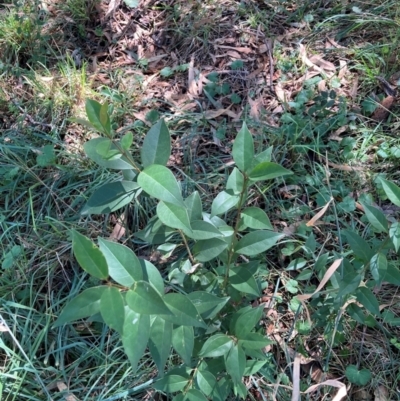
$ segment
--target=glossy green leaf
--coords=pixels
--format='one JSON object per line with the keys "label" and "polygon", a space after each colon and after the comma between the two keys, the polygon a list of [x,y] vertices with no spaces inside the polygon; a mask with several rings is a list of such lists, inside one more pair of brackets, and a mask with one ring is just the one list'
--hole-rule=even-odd
{"label": "glossy green leaf", "polygon": [[132,366],[133,371],[135,372],[139,361],[143,356],[146,349],[150,334],[150,315],[142,315],[132,311],[129,307],[125,307],[125,316],[123,330],[123,334],[121,338],[124,349]]}
{"label": "glossy green leaf", "polygon": [[224,241],[218,238],[214,238],[208,240],[198,241],[195,246],[193,250],[194,254],[196,260],[200,262],[205,262],[209,261],[213,259],[222,253],[228,246],[227,242]]}
{"label": "glossy green leaf", "polygon": [[253,275],[246,267],[240,265],[238,266],[232,266],[229,271],[229,275],[230,279],[229,282],[232,287],[241,292],[256,296],[260,296],[260,291],[256,281]]}
{"label": "glossy green leaf", "polygon": [[[110,144],[110,140],[107,138],[95,138],[90,140],[83,145],[86,155],[100,166],[111,169],[124,170],[131,170],[134,168],[124,156],[122,156],[119,158],[110,160],[104,159],[97,151],[98,146],[101,146],[101,144]],[[112,142],[111,145],[110,150],[118,151],[118,148]]]}
{"label": "glossy green leaf", "polygon": [[148,222],[147,226],[142,230],[138,232],[134,233],[134,236],[140,239],[144,242],[148,244],[154,244],[152,245],[162,244],[168,242],[174,234],[178,233],[176,230],[166,226],[159,220],[157,216],[153,216]]}
{"label": "glossy green leaf", "polygon": [[137,183],[130,181],[119,181],[106,184],[95,190],[85,205],[81,212],[82,215],[93,214],[107,214],[119,209],[130,203],[135,196],[140,187]]}
{"label": "glossy green leaf", "polygon": [[263,229],[272,230],[273,228],[267,215],[263,210],[257,207],[251,207],[244,209],[241,213],[241,217],[244,224],[248,227],[254,229]]}
{"label": "glossy green leaf", "polygon": [[219,298],[214,295],[204,291],[193,291],[195,292],[188,293],[187,296],[191,301],[196,308],[198,312],[202,315],[204,319],[209,319],[215,316],[226,304],[230,298],[228,297],[223,298]]}
{"label": "glossy green leaf", "polygon": [[215,376],[207,370],[203,369],[198,369],[196,373],[196,381],[199,388],[206,396],[210,396],[213,392],[215,389],[217,385],[217,381]]}
{"label": "glossy green leaf", "polygon": [[191,222],[191,231],[184,233],[190,238],[197,240],[205,240],[220,237],[222,236],[222,233],[212,224],[202,220],[196,220]]}
{"label": "glossy green leaf", "polygon": [[388,223],[386,218],[382,211],[372,206],[365,203],[362,203],[366,217],[373,227],[379,232],[383,232],[387,233],[388,231]]}
{"label": "glossy green leaf", "polygon": [[237,195],[231,195],[225,191],[222,191],[215,197],[212,203],[211,210],[211,216],[213,216],[220,215],[225,213],[238,204],[240,197]]}
{"label": "glossy green leaf", "polygon": [[388,264],[386,256],[383,253],[379,252],[378,253],[374,255],[371,259],[369,267],[372,276],[378,283],[382,282],[386,274],[387,270],[387,266]]}
{"label": "glossy green leaf", "polygon": [[145,192],[157,199],[180,206],[185,207],[181,193],[181,190],[177,181],[173,174],[168,168],[161,165],[152,165],[145,168],[138,176],[138,183]]}
{"label": "glossy green leaf", "polygon": [[94,277],[104,280],[108,277],[109,274],[106,260],[104,256],[100,250],[92,241],[75,230],[72,230],[72,247],[74,255],[82,269]]}
{"label": "glossy green leaf", "polygon": [[375,315],[378,316],[380,315],[379,306],[377,299],[373,293],[366,287],[363,286],[356,289],[355,293],[356,297],[359,302],[370,312]]}
{"label": "glossy green leaf", "polygon": [[260,321],[262,316],[263,311],[263,307],[258,307],[256,308],[251,308],[246,310],[242,313],[238,312],[240,313],[235,314],[231,321],[230,325],[232,326],[231,329],[235,336],[239,339],[246,339],[251,331],[253,330]]}
{"label": "glossy green leaf", "polygon": [[107,325],[121,334],[123,333],[123,328],[125,320],[125,308],[123,298],[120,292],[117,288],[113,287],[108,287],[103,293],[100,300],[100,312],[102,317]]}
{"label": "glossy green leaf", "polygon": [[346,376],[350,382],[355,384],[359,386],[365,386],[368,384],[372,377],[370,370],[366,369],[357,370],[359,369],[354,365],[350,365],[346,367]]}
{"label": "glossy green leaf", "polygon": [[293,172],[283,167],[278,164],[271,162],[262,162],[254,167],[249,174],[250,181],[260,181],[272,179],[278,177],[285,176],[293,174]]}
{"label": "glossy green leaf", "polygon": [[190,380],[186,377],[184,377],[179,375],[171,374],[172,375],[168,374],[162,378],[157,381],[153,384],[154,389],[168,393],[178,392],[179,391],[183,390]]}
{"label": "glossy green leaf", "polygon": [[207,328],[207,326],[204,322],[197,310],[188,297],[182,294],[178,293],[170,293],[165,295],[163,300],[171,312],[173,313],[168,315],[164,315],[160,314],[162,318],[171,322],[177,325],[198,327]]}
{"label": "glossy green leaf", "polygon": [[391,239],[397,253],[400,247],[400,224],[399,222],[395,222],[391,224],[389,232],[390,239]]}
{"label": "glossy green leaf", "polygon": [[92,316],[100,312],[100,302],[103,292],[109,287],[105,286],[100,286],[87,289],[78,295],[64,307],[60,315],[52,327],[57,327],[76,320],[87,317]]}
{"label": "glossy green leaf", "polygon": [[101,111],[102,105],[98,102],[94,100],[90,99],[86,99],[85,105],[86,113],[87,116],[90,123],[99,131],[103,133],[107,132],[105,129],[101,120]]}
{"label": "glossy green leaf", "polygon": [[273,344],[274,342],[269,339],[261,334],[257,333],[248,332],[248,333],[241,337],[240,341],[239,339],[239,343],[243,348],[252,349],[262,349],[269,345]]}
{"label": "glossy green leaf", "polygon": [[236,343],[230,350],[226,357],[225,361],[227,373],[230,375],[234,383],[241,382],[245,370],[246,364],[246,357],[244,352],[242,348]]}
{"label": "glossy green leaf", "polygon": [[140,264],[142,269],[143,279],[143,281],[145,281],[151,284],[158,292],[162,297],[164,294],[164,282],[159,270],[152,263],[148,261],[143,259],[139,259]]}
{"label": "glossy green leaf", "polygon": [[208,401],[204,394],[200,391],[196,389],[192,388],[186,394],[186,396],[185,401],[187,400],[190,401]]}
{"label": "glossy green leaf", "polygon": [[165,304],[163,299],[157,291],[148,283],[144,281],[137,281],[134,285],[132,290],[129,290],[126,294],[126,301],[129,307],[134,311],[138,313],[151,315],[154,314],[162,314],[171,315],[172,313]]}
{"label": "glossy green leaf", "polygon": [[246,366],[244,374],[244,376],[251,376],[258,372],[267,362],[268,361],[261,361],[249,359],[250,360],[246,360]]}
{"label": "glossy green leaf", "polygon": [[235,195],[239,195],[243,190],[244,184],[244,178],[242,173],[235,167],[229,176],[227,181],[226,188],[227,191]]}
{"label": "glossy green leaf", "polygon": [[270,162],[272,158],[272,156],[273,146],[271,146],[255,156],[253,166],[255,166],[258,164],[265,162]]}
{"label": "glossy green leaf", "polygon": [[395,285],[400,286],[400,271],[398,267],[393,265],[394,264],[389,263],[387,266],[387,270],[385,275],[384,277],[384,281],[386,281],[390,283]]}
{"label": "glossy green leaf", "polygon": [[143,277],[142,270],[139,260],[132,250],[124,245],[120,244],[100,238],[98,238],[100,249],[105,257],[108,265],[109,273],[113,280],[125,287],[130,287],[137,281],[142,280]]}
{"label": "glossy green leaf", "polygon": [[172,343],[172,323],[166,321],[159,317],[155,317],[152,323],[150,331],[149,349],[152,357],[157,367],[160,376],[163,376],[163,372],[165,364],[170,354],[171,347]]}
{"label": "glossy green leaf", "polygon": [[184,207],[171,203],[160,201],[157,206],[157,216],[163,224],[170,227],[181,230],[186,230],[191,233],[190,219],[186,207]]}
{"label": "glossy green leaf", "polygon": [[251,168],[254,156],[254,143],[252,135],[248,129],[246,124],[244,121],[242,127],[238,133],[236,137],[233,145],[232,152],[233,158],[237,166],[241,171],[246,172]]}
{"label": "glossy green leaf", "polygon": [[196,191],[184,200],[184,202],[188,211],[190,221],[202,220],[202,204],[201,199],[199,193]]}
{"label": "glossy green leaf", "polygon": [[171,152],[171,145],[170,134],[164,120],[162,119],[152,126],[145,138],[143,144],[141,148],[141,159],[143,167],[145,168],[151,165],[161,165],[165,166],[169,159]]}
{"label": "glossy green leaf", "polygon": [[224,334],[216,334],[207,339],[207,340],[203,345],[199,354],[199,357],[209,357],[214,358],[220,356],[226,355],[230,350],[234,344],[231,338]]}
{"label": "glossy green leaf", "polygon": [[391,182],[384,179],[380,178],[380,181],[383,189],[390,201],[397,206],[400,206],[400,189],[398,186]]}
{"label": "glossy green leaf", "polygon": [[342,231],[342,232],[346,237],[348,243],[355,256],[365,263],[370,261],[374,254],[368,243],[361,237],[356,233],[347,229]]}
{"label": "glossy green leaf", "polygon": [[96,153],[97,152],[99,156],[106,160],[118,160],[122,155],[121,151],[119,150],[111,139],[107,139],[109,140],[101,142],[97,145],[96,149]]}
{"label": "glossy green leaf", "polygon": [[194,342],[194,331],[192,326],[180,326],[173,330],[172,335],[172,345],[175,350],[183,360],[187,366],[190,366],[193,352]]}
{"label": "glossy green leaf", "polygon": [[277,233],[272,231],[259,230],[250,233],[244,236],[238,243],[235,248],[235,252],[238,254],[241,254],[249,256],[254,256],[258,255],[274,246],[278,240],[284,237],[284,234]]}
{"label": "glossy green leaf", "polygon": [[340,281],[339,286],[339,290],[337,295],[338,299],[339,297],[343,297],[354,292],[357,289],[360,284],[362,279],[361,275],[356,273],[357,272],[352,272],[345,275],[342,281]]}

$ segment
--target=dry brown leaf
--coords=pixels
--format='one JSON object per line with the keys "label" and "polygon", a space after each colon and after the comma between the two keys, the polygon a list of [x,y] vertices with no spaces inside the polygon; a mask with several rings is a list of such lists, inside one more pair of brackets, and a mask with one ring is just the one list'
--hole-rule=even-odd
{"label": "dry brown leaf", "polygon": [[275,85],[275,93],[277,97],[282,103],[286,103],[289,99],[288,99],[286,91],[283,89],[282,84],[283,83],[279,82]]}
{"label": "dry brown leaf", "polygon": [[385,121],[388,117],[390,113],[390,109],[391,109],[395,102],[395,97],[393,96],[388,96],[382,100],[379,107],[375,110],[372,116],[372,119],[379,122]]}
{"label": "dry brown leaf", "polygon": [[298,401],[301,399],[300,392],[300,360],[301,354],[297,353],[295,355],[293,366],[293,388],[291,400],[294,401]]}
{"label": "dry brown leaf", "polygon": [[[59,391],[60,392],[68,391],[68,388],[64,382],[59,381],[58,380],[56,384]],[[79,401],[79,399],[75,396],[72,394],[67,394],[64,396],[65,400],[66,401]]]}
{"label": "dry brown leaf", "polygon": [[389,393],[387,389],[387,388],[382,385],[379,385],[374,391],[374,397],[375,395],[374,401],[389,401]]}
{"label": "dry brown leaf", "polygon": [[188,72],[188,92],[194,96],[197,97],[199,94],[198,87],[195,81],[194,61],[194,55],[192,55],[191,58],[189,65]]}
{"label": "dry brown leaf", "polygon": [[314,226],[317,221],[324,215],[330,204],[333,200],[332,196],[330,199],[324,207],[310,220],[306,223],[306,226],[310,227]]}
{"label": "dry brown leaf", "polygon": [[355,171],[363,171],[364,169],[363,167],[359,167],[346,165],[341,165],[330,162],[328,162],[329,167],[344,171],[350,171],[348,172]]}
{"label": "dry brown leaf", "polygon": [[358,78],[357,74],[354,78],[353,84],[349,92],[349,95],[354,101],[356,97],[358,92]]}
{"label": "dry brown leaf", "polygon": [[326,380],[326,381],[314,385],[309,387],[305,392],[302,393],[307,394],[308,394],[318,389],[319,387],[324,386],[328,386],[332,387],[339,388],[338,392],[336,394],[332,399],[332,401],[341,401],[347,394],[347,390],[345,384],[340,382],[337,380]]}
{"label": "dry brown leaf", "polygon": [[236,52],[248,54],[253,53],[253,50],[249,48],[245,47],[238,47],[222,45],[217,45],[215,46],[224,49],[228,49],[236,51]]}
{"label": "dry brown leaf", "polygon": [[124,224],[125,217],[123,213],[118,219],[115,224],[114,228],[109,238],[112,240],[118,240],[125,235],[126,230]]}
{"label": "dry brown leaf", "polygon": [[308,299],[309,299],[321,290],[329,280],[330,278],[337,269],[341,264],[343,259],[336,259],[332,264],[326,272],[317,288],[313,293],[309,294],[297,295],[297,298],[302,302],[303,302]]}
{"label": "dry brown leaf", "polygon": [[309,59],[313,64],[321,68],[326,71],[331,71],[335,72],[336,70],[336,68],[334,64],[330,62],[325,60],[319,55],[312,55]]}
{"label": "dry brown leaf", "polygon": [[344,60],[339,60],[340,67],[338,75],[338,78],[341,79],[345,77],[348,73],[347,62]]}
{"label": "dry brown leaf", "polygon": [[207,119],[214,119],[224,114],[225,114],[231,117],[236,120],[240,117],[234,113],[234,112],[230,110],[231,105],[229,108],[224,109],[212,110],[208,110],[204,113],[204,117]]}
{"label": "dry brown leaf", "polygon": [[143,112],[132,112],[133,116],[137,118],[139,120],[146,124],[146,125],[150,127],[153,125],[148,121],[146,119],[146,113],[142,111]]}
{"label": "dry brown leaf", "polygon": [[260,112],[262,104],[262,99],[260,98],[253,100],[249,97],[248,96],[248,100],[250,107],[250,116],[254,118],[257,121],[261,120],[260,119]]}

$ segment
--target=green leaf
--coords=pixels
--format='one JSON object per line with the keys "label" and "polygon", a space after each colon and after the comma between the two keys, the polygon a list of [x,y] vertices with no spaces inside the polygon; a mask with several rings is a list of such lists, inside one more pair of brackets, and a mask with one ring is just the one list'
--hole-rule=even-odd
{"label": "green leaf", "polygon": [[400,247],[400,224],[399,222],[395,222],[391,224],[389,232],[389,235],[395,248],[395,249],[397,253]]}
{"label": "green leaf", "polygon": [[395,285],[400,286],[400,270],[395,266],[391,264],[388,264],[386,273],[384,276],[384,281],[386,281],[390,283]]}
{"label": "green leaf", "polygon": [[196,191],[184,200],[185,205],[188,211],[190,221],[202,220],[202,204],[201,199],[198,192]]}
{"label": "green leaf", "polygon": [[354,292],[358,287],[360,284],[362,278],[361,275],[354,272],[349,272],[351,273],[346,274],[343,279],[339,284],[339,290],[337,296],[337,298],[343,297]]}
{"label": "green leaf", "polygon": [[250,349],[262,349],[269,345],[274,344],[274,342],[270,340],[266,337],[261,334],[248,332],[247,334],[242,337],[239,341],[239,343],[243,348]]}
{"label": "green leaf", "polygon": [[100,111],[100,115],[99,116],[100,122],[103,128],[105,133],[109,136],[111,136],[111,122],[110,117],[108,111],[108,104],[109,103],[105,102],[101,105]]}
{"label": "green leaf", "polygon": [[139,260],[132,250],[124,245],[120,244],[100,238],[99,239],[99,245],[102,252],[106,259],[108,266],[109,274],[115,282],[125,287],[131,287],[135,282],[143,279],[142,269]]}
{"label": "green leaf", "polygon": [[220,356],[226,355],[230,350],[234,344],[231,338],[224,334],[216,334],[207,339],[207,340],[203,345],[199,354],[199,357],[209,357],[214,358]]}
{"label": "green leaf", "polygon": [[355,256],[365,263],[369,262],[374,254],[368,243],[361,237],[356,233],[352,231],[346,229],[341,232],[346,236],[347,241]]}
{"label": "green leaf", "polygon": [[247,268],[239,265],[240,266],[232,266],[229,271],[229,275],[230,279],[229,282],[232,287],[239,291],[256,296],[260,296],[260,291],[258,287],[257,283],[252,274]]}
{"label": "green leaf", "polygon": [[197,240],[205,240],[220,237],[223,235],[215,226],[210,223],[206,222],[202,220],[191,221],[191,232],[184,232],[188,237]]}
{"label": "green leaf", "polygon": [[246,360],[246,366],[244,374],[244,376],[251,376],[258,372],[266,363],[267,361],[264,360],[264,361],[253,360],[249,359],[251,360]]}
{"label": "green leaf", "polygon": [[227,372],[231,377],[234,383],[241,382],[245,370],[246,364],[246,357],[244,352],[242,348],[236,343],[230,350],[226,357],[225,362]]}
{"label": "green leaf", "polygon": [[185,388],[185,386],[188,384],[189,378],[178,375],[172,374],[171,375],[167,374],[167,375],[157,381],[153,384],[154,389],[165,392],[170,393],[177,392]]}
{"label": "green leaf", "polygon": [[384,278],[387,271],[387,266],[388,264],[386,256],[383,253],[379,252],[371,258],[370,264],[369,266],[372,277],[379,283],[383,281]]}
{"label": "green leaf", "polygon": [[165,364],[169,356],[172,342],[172,323],[169,322],[159,317],[155,317],[151,326],[150,332],[149,349],[153,359],[156,364],[158,371],[160,376],[163,376],[163,372]]}
{"label": "green leaf", "polygon": [[194,332],[193,327],[189,326],[180,326],[173,330],[172,337],[172,345],[175,350],[183,360],[186,365],[190,367],[193,352],[194,342]]}
{"label": "green leaf", "polygon": [[135,372],[139,361],[142,357],[146,349],[150,334],[150,315],[142,315],[135,312],[128,307],[125,307],[125,316],[123,330],[123,334],[121,338],[124,349],[132,366],[133,371]]}
{"label": "green leaf", "polygon": [[194,254],[196,260],[200,262],[205,262],[209,261],[213,259],[222,253],[228,246],[226,242],[222,240],[217,238],[213,238],[208,240],[198,241],[195,246],[193,250]]}
{"label": "green leaf", "polygon": [[215,376],[211,373],[208,371],[204,369],[198,369],[196,373],[196,381],[199,388],[206,396],[210,396],[215,389],[217,385],[217,381]]}
{"label": "green leaf", "polygon": [[238,254],[241,254],[249,256],[254,256],[258,255],[274,246],[278,240],[284,237],[284,234],[280,234],[275,232],[269,231],[259,230],[250,233],[244,236],[238,243],[235,248],[235,252]]}
{"label": "green leaf", "polygon": [[164,166],[158,165],[152,165],[145,168],[138,176],[138,183],[145,192],[157,199],[183,207],[185,207],[178,182],[170,170]]}
{"label": "green leaf", "polygon": [[119,151],[115,144],[107,138],[96,138],[91,140],[90,140],[83,145],[86,155],[91,159],[100,166],[111,169],[124,170],[132,170],[133,168],[132,164],[123,156],[119,158],[110,160],[104,158],[97,152],[97,148],[103,144],[110,144],[110,151]]}
{"label": "green leaf", "polygon": [[109,287],[105,286],[100,286],[87,289],[77,296],[65,306],[60,315],[52,327],[57,327],[76,320],[87,317],[92,316],[100,312],[100,302],[103,292]]}
{"label": "green leaf", "polygon": [[266,162],[270,162],[272,157],[272,154],[273,146],[270,146],[270,147],[266,149],[260,153],[256,155],[254,159],[253,166],[255,166],[261,163]]}
{"label": "green leaf", "polygon": [[83,269],[92,276],[103,280],[107,279],[109,274],[106,260],[104,256],[97,246],[89,239],[76,231],[77,230],[72,230],[72,246],[75,257],[82,268]]}
{"label": "green leaf", "polygon": [[237,166],[241,171],[246,172],[251,168],[254,155],[254,143],[252,135],[248,129],[246,124],[244,121],[242,127],[236,137],[233,145],[232,152],[233,158]]}
{"label": "green leaf", "polygon": [[100,312],[102,317],[107,325],[122,335],[125,318],[125,310],[123,298],[120,292],[117,288],[113,287],[108,287],[103,293],[100,300]]}
{"label": "green leaf", "polygon": [[138,281],[133,285],[133,290],[129,290],[126,294],[126,301],[129,307],[133,310],[138,313],[151,315],[154,314],[161,314],[172,315],[172,313],[165,304],[163,299],[157,291],[148,283],[144,281]]}
{"label": "green leaf", "polygon": [[254,167],[251,171],[248,178],[252,181],[259,181],[272,179],[278,177],[289,175],[293,174],[293,172],[283,167],[278,164],[271,162],[262,162]]}
{"label": "green leaf", "polygon": [[377,316],[381,315],[380,314],[379,308],[379,304],[374,294],[366,287],[363,286],[356,289],[355,293],[356,297],[359,302],[369,311],[373,314]]}
{"label": "green leaf", "polygon": [[261,319],[263,311],[263,307],[259,307],[255,308],[246,309],[244,312],[240,311],[235,314],[230,322],[231,330],[235,336],[239,339],[243,339],[247,338],[248,334],[254,329]]}
{"label": "green leaf", "polygon": [[95,190],[95,191],[89,199],[81,212],[82,215],[93,214],[107,214],[119,209],[131,202],[140,187],[137,183],[130,181],[119,181],[107,184],[106,184]]}
{"label": "green leaf", "polygon": [[225,213],[238,204],[240,197],[237,195],[231,195],[228,193],[224,191],[222,191],[215,197],[212,203],[211,210],[211,216],[221,215],[221,214]]}
{"label": "green leaf", "polygon": [[346,367],[346,376],[350,382],[355,384],[359,386],[366,386],[369,382],[371,379],[371,373],[368,369],[364,369],[358,370],[358,368],[354,365],[350,365]]}
{"label": "green leaf", "polygon": [[108,133],[105,128],[103,124],[104,121],[105,123],[104,117],[101,116],[102,105],[98,102],[94,100],[90,99],[86,99],[85,108],[88,119],[93,126],[99,131],[103,133]]}
{"label": "green leaf", "polygon": [[162,277],[159,271],[156,266],[155,266],[150,262],[146,260],[142,259],[139,259],[140,264],[142,269],[143,279],[143,281],[145,281],[151,284],[158,292],[162,297],[164,294],[164,282]]}
{"label": "green leaf", "polygon": [[151,165],[161,165],[165,166],[169,159],[171,152],[171,145],[170,134],[164,120],[162,119],[152,126],[145,138],[141,150],[141,159],[143,167],[145,168]]}
{"label": "green leaf", "polygon": [[267,215],[263,210],[257,207],[250,207],[243,210],[241,214],[242,222],[248,227],[254,229],[263,229],[272,230],[273,228]]}
{"label": "green leaf", "polygon": [[186,230],[191,233],[191,229],[189,217],[186,207],[179,206],[173,203],[171,203],[160,201],[157,206],[157,216],[163,224],[170,227],[181,230]]}
{"label": "green leaf", "polygon": [[390,201],[397,206],[400,206],[400,188],[396,185],[393,183],[382,178],[380,178],[380,181],[383,189]]}
{"label": "green leaf", "polygon": [[125,150],[129,150],[133,142],[133,133],[131,132],[127,132],[121,139],[120,143],[122,148]]}
{"label": "green leaf", "polygon": [[219,312],[226,304],[230,298],[228,297],[223,298],[219,298],[214,295],[204,291],[195,291],[186,295],[191,301],[196,308],[198,312],[202,315],[204,319],[209,319],[215,316],[215,314]]}
{"label": "green leaf", "polygon": [[178,293],[171,293],[164,296],[164,301],[167,306],[171,312],[165,316],[160,313],[162,318],[171,322],[177,325],[198,327],[207,328],[207,326],[204,322],[197,310],[188,297],[182,294]]}
{"label": "green leaf", "polygon": [[242,399],[246,399],[248,394],[247,389],[247,388],[242,381],[237,381],[239,382],[234,383],[233,389],[236,396],[242,398]]}
{"label": "green leaf", "polygon": [[235,167],[229,176],[227,181],[226,188],[227,190],[235,195],[239,195],[243,190],[244,184],[244,178],[242,173]]}
{"label": "green leaf", "polygon": [[203,393],[196,389],[192,388],[186,394],[186,396],[185,401],[187,400],[192,401],[207,401],[207,399]]}
{"label": "green leaf", "polygon": [[384,214],[378,209],[372,206],[365,203],[362,203],[366,217],[371,224],[377,231],[378,232],[383,232],[387,233],[388,231],[388,223],[386,218]]}

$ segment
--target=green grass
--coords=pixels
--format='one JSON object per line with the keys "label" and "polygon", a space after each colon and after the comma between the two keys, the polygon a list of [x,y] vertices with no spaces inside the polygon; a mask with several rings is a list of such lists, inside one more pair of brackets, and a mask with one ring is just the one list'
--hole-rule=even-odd
{"label": "green grass", "polygon": [[[114,108],[114,119],[118,126],[129,126],[137,138],[142,138],[146,129],[132,115],[136,103],[146,92],[139,79],[121,69],[109,72],[109,85],[97,85],[87,63],[80,68],[65,54],[62,43],[52,46],[46,24],[53,17],[37,13],[37,3],[27,1],[10,8],[0,7],[0,50],[2,55],[0,69],[0,249],[2,268],[0,279],[0,400],[63,400],[67,394],[57,388],[57,382],[65,383],[69,392],[81,400],[142,399],[149,389],[156,370],[147,354],[135,374],[131,371],[116,334],[98,322],[84,322],[55,329],[51,327],[66,302],[90,284],[73,259],[68,229],[75,228],[91,237],[110,236],[114,223],[107,216],[81,217],[79,212],[92,190],[117,176],[96,166],[84,157],[82,145],[91,134],[73,121],[72,117],[84,117],[84,98],[109,99]],[[312,14],[314,18],[300,34],[311,54],[321,52],[320,38],[327,34],[348,48],[329,50],[324,56],[329,60],[341,57],[347,61],[349,71],[360,80],[355,101],[349,100],[342,113],[335,107],[330,116],[307,116],[304,105],[315,101],[316,94],[284,117],[280,116],[274,127],[247,117],[258,147],[274,145],[273,159],[294,171],[294,176],[274,184],[262,184],[249,195],[249,204],[262,206],[279,231],[311,218],[333,194],[336,207],[327,211],[327,226],[319,226],[313,231],[321,251],[341,252],[344,245],[332,241],[331,231],[355,226],[370,241],[375,240],[357,210],[355,200],[372,195],[377,201],[380,193],[373,183],[377,174],[384,174],[387,179],[398,181],[400,145],[397,135],[400,113],[395,107],[388,123],[372,124],[361,103],[374,91],[380,92],[375,77],[379,75],[390,76],[397,69],[399,57],[400,9],[397,2],[364,3],[360,14],[349,11],[343,17],[342,2],[335,2],[329,10],[306,1],[301,7],[288,3],[259,5],[226,1],[219,4],[211,1],[197,14],[208,19],[198,27],[193,26],[197,15],[185,13],[186,3],[164,8],[171,38],[177,38],[175,49],[184,64],[191,45],[200,58],[209,56],[213,41],[228,28],[216,24],[228,7],[234,9],[237,30],[263,28],[280,35],[281,22],[303,23],[305,16]],[[307,334],[297,334],[289,346],[303,352],[305,343],[316,344],[327,372],[337,378],[343,376],[346,365],[351,363],[370,369],[375,376],[367,389],[370,393],[383,384],[392,400],[396,398],[399,351],[390,341],[400,337],[399,329],[385,323],[383,329],[365,329],[344,314],[340,322],[330,306],[310,302],[310,310],[320,310],[322,324]],[[213,193],[229,172],[230,146],[239,125],[227,120],[221,148],[212,143],[214,126],[198,110],[175,116],[164,103],[149,99],[149,108],[160,109],[160,115],[166,118],[175,138],[176,165],[172,167],[188,194],[194,189]],[[311,271],[320,253],[311,257],[307,249],[313,229],[302,227],[280,247],[268,255],[266,282],[282,284],[270,291],[278,293],[275,309],[282,326],[296,327],[296,321],[307,320],[305,314],[297,315],[291,303],[293,296],[283,285],[294,276],[283,269],[294,259],[304,257]],[[96,3],[71,0],[56,6],[66,16],[72,19],[71,40],[80,45],[88,29],[94,29],[90,21]],[[154,203],[145,199],[130,206],[125,243],[146,255],[152,252],[132,236],[154,213]],[[274,350],[282,359],[271,357],[257,386],[272,394],[279,373],[282,385],[291,386],[289,362],[284,360],[283,351],[278,347]],[[274,55],[283,75],[299,77],[305,72],[295,47],[288,49],[278,43]],[[330,132],[345,124],[334,120],[326,135],[317,129],[328,117],[346,117],[349,127],[342,142],[326,139]],[[383,286],[379,295],[380,304],[395,302],[394,310],[397,314],[397,287]],[[363,167],[363,175],[326,166],[328,161],[340,165]],[[315,279],[299,281],[300,290],[306,292],[315,286]],[[290,399],[291,390],[279,386],[277,399]],[[53,147],[54,159],[39,159],[49,144]],[[302,382],[305,388],[313,383],[307,375]],[[182,141],[186,138],[198,145],[191,147]],[[391,217],[399,218],[395,209]],[[270,317],[268,324],[277,324]],[[347,110],[360,108],[352,114]]]}

